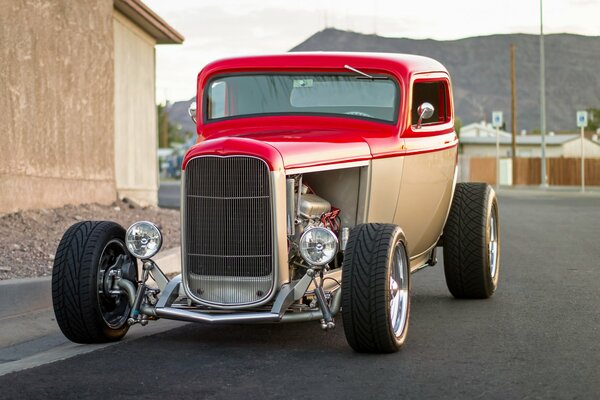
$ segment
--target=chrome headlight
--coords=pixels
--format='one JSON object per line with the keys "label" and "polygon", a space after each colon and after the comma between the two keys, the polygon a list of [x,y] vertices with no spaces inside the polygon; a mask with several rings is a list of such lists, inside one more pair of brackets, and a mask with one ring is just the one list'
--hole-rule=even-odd
{"label": "chrome headlight", "polygon": [[127,248],[132,255],[142,260],[151,258],[159,251],[162,244],[162,235],[157,226],[150,222],[146,221],[140,221],[131,225],[126,232],[125,241]]}
{"label": "chrome headlight", "polygon": [[301,256],[308,264],[316,266],[322,266],[331,262],[337,253],[338,247],[338,240],[336,236],[331,230],[321,227],[317,227],[306,230],[300,238],[299,246]]}

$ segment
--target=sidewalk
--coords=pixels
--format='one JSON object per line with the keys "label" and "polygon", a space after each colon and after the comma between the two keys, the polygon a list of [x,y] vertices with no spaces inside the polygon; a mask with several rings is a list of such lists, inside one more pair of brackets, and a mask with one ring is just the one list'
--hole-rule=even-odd
{"label": "sidewalk", "polygon": [[[71,342],[64,337],[56,323],[54,313],[52,309],[51,286],[51,276],[42,278],[18,279],[0,281],[0,376],[8,373],[22,370],[83,354],[109,346],[114,343],[96,345],[79,345]],[[187,323],[178,321],[160,320],[146,327],[133,326],[124,341],[129,341],[182,326]],[[178,247],[162,252],[154,260],[166,274],[180,274],[180,257],[181,249]]]}
{"label": "sidewalk", "polygon": [[[586,187],[585,192],[581,192],[580,186],[553,186],[543,187],[538,185],[526,186],[503,186],[501,185],[497,193],[501,195],[509,194],[512,195],[537,195],[568,196],[574,197],[581,196],[596,197],[600,196],[600,187]],[[496,190],[495,186],[492,187]]]}
{"label": "sidewalk", "polygon": [[[41,278],[15,279],[0,281],[0,348],[22,343],[52,333],[59,332],[52,309],[51,284],[51,276]],[[181,249],[178,247],[161,252],[154,260],[165,274],[176,274],[180,272],[180,257]]]}

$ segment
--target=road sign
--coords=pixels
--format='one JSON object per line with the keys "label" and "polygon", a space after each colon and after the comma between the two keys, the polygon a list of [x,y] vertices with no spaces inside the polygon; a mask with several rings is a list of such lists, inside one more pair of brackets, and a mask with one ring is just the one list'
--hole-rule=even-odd
{"label": "road sign", "polygon": [[587,111],[577,111],[577,127],[583,128],[587,127],[588,114]]}
{"label": "road sign", "polygon": [[502,111],[494,111],[492,114],[492,126],[495,128],[499,128],[502,126],[503,122],[503,116]]}

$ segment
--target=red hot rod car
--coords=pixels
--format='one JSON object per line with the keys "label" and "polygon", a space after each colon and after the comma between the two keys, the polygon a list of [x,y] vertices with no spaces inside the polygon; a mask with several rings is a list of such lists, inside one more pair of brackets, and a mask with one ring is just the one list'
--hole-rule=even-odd
{"label": "red hot rod car", "polygon": [[488,298],[496,290],[499,274],[499,218],[495,192],[486,184],[456,183],[457,151],[451,80],[444,66],[432,59],[409,55],[342,53],[298,53],[281,55],[235,58],[215,62],[202,69],[197,82],[197,103],[189,111],[197,125],[198,141],[185,156],[181,181],[181,274],[169,280],[152,259],[162,244],[161,232],[152,222],[140,221],[126,229],[112,222],[79,222],[66,232],[58,248],[53,274],[53,301],[58,324],[69,339],[83,344],[121,339],[131,325],[161,318],[210,323],[236,323],[318,321],[323,329],[335,328],[335,318],[341,313],[345,335],[351,347],[360,352],[394,352],[406,341],[410,312],[410,273],[436,263],[436,248],[443,246],[445,276],[450,293],[459,298]]}

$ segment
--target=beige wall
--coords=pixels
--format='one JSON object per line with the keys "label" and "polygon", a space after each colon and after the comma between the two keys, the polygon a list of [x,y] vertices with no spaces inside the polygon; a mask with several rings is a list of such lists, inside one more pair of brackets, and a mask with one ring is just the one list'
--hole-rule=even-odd
{"label": "beige wall", "polygon": [[112,0],[94,1],[47,0],[0,0],[0,124],[2,128],[0,145],[0,213],[29,208],[60,206],[67,203],[95,202],[109,203],[115,199],[113,94],[114,90]]}
{"label": "beige wall", "polygon": [[[482,157],[496,157],[496,148],[495,144],[485,145],[462,144],[462,152],[465,156]],[[517,145],[517,156],[522,157],[540,157],[541,150],[540,149],[540,145],[535,146],[523,145]],[[562,146],[553,146],[546,146],[546,153],[547,157],[561,157],[563,153],[563,149]],[[511,150],[511,145],[500,145],[500,157],[509,157]]]}
{"label": "beige wall", "polygon": [[[579,158],[581,155],[581,139],[577,139],[564,144],[564,157],[572,157]],[[584,139],[584,154],[586,158],[600,158],[600,145],[597,144],[587,139]]]}
{"label": "beige wall", "polygon": [[115,158],[116,184],[119,197],[129,197],[143,204],[157,205],[158,176],[157,153],[157,127],[155,97],[155,40],[132,23],[118,11],[114,11],[113,19],[115,52],[114,57],[115,91]]}
{"label": "beige wall", "polygon": [[[546,157],[580,157],[581,139],[575,139],[560,145],[546,146]],[[496,149],[495,145],[483,145],[463,144],[462,148],[464,156],[483,157],[496,157]],[[540,145],[517,145],[517,157],[541,157],[541,149]],[[600,158],[600,145],[597,144],[585,138],[584,143],[584,150],[586,158]],[[511,145],[500,145],[500,156],[505,157],[510,156],[511,149]]]}

